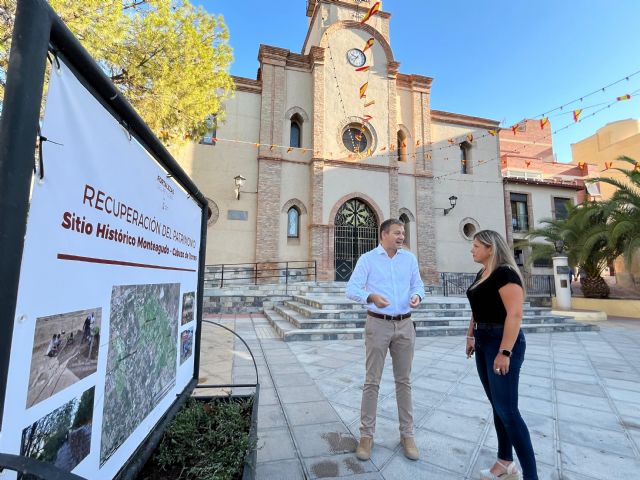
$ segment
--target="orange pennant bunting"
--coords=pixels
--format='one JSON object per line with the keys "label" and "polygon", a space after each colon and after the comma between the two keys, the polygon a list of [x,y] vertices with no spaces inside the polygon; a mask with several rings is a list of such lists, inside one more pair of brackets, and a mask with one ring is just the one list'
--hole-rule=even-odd
{"label": "orange pennant bunting", "polygon": [[604,167],[605,167],[604,169],[605,171],[611,168],[612,168],[613,162],[614,161],[609,161],[611,162],[604,162]]}
{"label": "orange pennant bunting", "polygon": [[448,141],[449,145],[453,145],[455,144],[455,140],[453,139],[448,139]]}
{"label": "orange pennant bunting", "polygon": [[419,138],[416,143],[416,146],[420,146],[421,142]]}
{"label": "orange pennant bunting", "polygon": [[293,147],[290,147],[287,149],[287,153],[291,153],[293,151]]}
{"label": "orange pennant bunting", "polygon": [[545,127],[549,122],[549,121],[548,117],[545,117],[540,120],[540,128],[542,129],[546,128]]}
{"label": "orange pennant bunting", "polygon": [[366,43],[363,49],[363,53],[364,52],[373,46],[373,45],[375,41],[373,37],[371,37]]}
{"label": "orange pennant bunting", "polygon": [[574,122],[578,122],[579,120],[579,118],[583,110],[581,109],[577,109],[573,111],[573,116]]}
{"label": "orange pennant bunting", "polygon": [[258,148],[260,147],[260,144],[259,143],[255,143],[254,146]]}
{"label": "orange pennant bunting", "polygon": [[511,129],[514,135],[516,135],[517,131],[519,125],[518,124],[514,124],[516,125],[511,126]]}
{"label": "orange pennant bunting", "polygon": [[366,82],[360,87],[359,92],[360,98],[365,98],[366,96],[366,94],[365,94],[368,87],[368,82]]}
{"label": "orange pennant bunting", "polygon": [[270,147],[270,151],[274,152],[273,151],[275,150],[276,146],[277,145],[271,145]]}
{"label": "orange pennant bunting", "polygon": [[378,1],[370,8],[368,12],[362,20],[361,23],[362,24],[366,23],[369,19],[379,11],[381,7],[380,2]]}
{"label": "orange pennant bunting", "polygon": [[620,96],[616,98],[617,101],[621,101],[628,100],[632,97],[631,96],[630,94],[625,94],[627,95]]}
{"label": "orange pennant bunting", "polygon": [[361,66],[363,67],[356,68],[355,71],[358,72],[365,72],[369,70],[370,68],[370,66]]}
{"label": "orange pennant bunting", "polygon": [[365,115],[363,118],[364,123],[366,123],[371,122],[369,121],[373,119],[374,118],[370,115]]}
{"label": "orange pennant bunting", "polygon": [[529,168],[530,164],[531,164],[531,160],[526,160],[525,163],[527,168]]}
{"label": "orange pennant bunting", "polygon": [[384,146],[380,149],[381,153],[382,151],[386,151],[387,147],[385,146]]}
{"label": "orange pennant bunting", "polygon": [[578,166],[582,171],[586,167],[586,163],[584,162],[578,162]]}
{"label": "orange pennant bunting", "polygon": [[488,133],[492,136],[496,136],[498,132],[496,132],[498,131],[494,129],[492,130],[488,130]]}
{"label": "orange pennant bunting", "polygon": [[373,101],[370,101],[366,103],[365,102],[364,108],[366,108],[375,104],[375,100],[371,100]]}
{"label": "orange pennant bunting", "polygon": [[634,173],[640,173],[640,163],[638,162],[636,162],[633,170]]}

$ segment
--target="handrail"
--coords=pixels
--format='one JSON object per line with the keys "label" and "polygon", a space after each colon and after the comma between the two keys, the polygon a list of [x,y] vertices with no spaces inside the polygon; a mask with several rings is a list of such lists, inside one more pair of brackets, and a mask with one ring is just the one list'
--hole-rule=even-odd
{"label": "handrail", "polygon": [[[239,263],[235,264],[214,264],[205,266],[205,281],[210,282],[219,282],[219,287],[223,288],[226,283],[232,282],[235,284],[250,284],[257,285],[259,280],[268,279],[278,279],[277,284],[280,279],[284,279],[285,291],[288,292],[288,287],[294,277],[300,277],[311,278],[317,282],[317,261],[314,260],[310,261],[294,261]],[[219,269],[212,272],[211,269]]]}
{"label": "handrail", "polygon": [[[474,282],[476,274],[471,273],[441,272],[440,276],[443,287],[443,296],[449,296],[464,295],[469,286]],[[553,279],[553,275],[538,275],[524,274],[523,278],[526,286],[527,296],[551,296],[555,294],[555,284]]]}

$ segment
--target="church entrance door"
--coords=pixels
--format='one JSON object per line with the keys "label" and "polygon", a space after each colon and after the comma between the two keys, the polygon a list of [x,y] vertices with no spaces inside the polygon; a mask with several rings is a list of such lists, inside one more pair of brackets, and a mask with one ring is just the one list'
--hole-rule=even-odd
{"label": "church entrance door", "polygon": [[375,213],[369,206],[360,199],[354,198],[344,203],[339,209],[335,219],[335,241],[334,245],[335,259],[335,281],[348,281],[360,255],[376,247],[378,243],[378,225]]}

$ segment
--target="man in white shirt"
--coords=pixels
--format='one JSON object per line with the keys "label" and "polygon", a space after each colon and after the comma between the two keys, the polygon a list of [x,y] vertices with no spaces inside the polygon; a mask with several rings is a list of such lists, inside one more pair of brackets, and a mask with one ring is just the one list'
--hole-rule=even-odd
{"label": "man in white shirt", "polygon": [[365,327],[366,373],[361,406],[360,441],[355,454],[361,460],[369,460],[373,443],[379,385],[388,349],[391,353],[396,390],[401,442],[406,457],[416,461],[420,456],[414,440],[411,387],[411,372],[416,334],[410,310],[418,306],[425,294],[416,258],[411,252],[402,249],[404,241],[404,223],[397,219],[388,219],[380,225],[380,245],[359,258],[347,286],[347,298],[367,305],[368,313]]}

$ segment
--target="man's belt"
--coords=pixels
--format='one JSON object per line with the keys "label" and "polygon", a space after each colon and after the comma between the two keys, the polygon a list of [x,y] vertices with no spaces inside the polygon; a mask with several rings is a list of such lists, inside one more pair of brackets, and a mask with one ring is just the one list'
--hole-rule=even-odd
{"label": "man's belt", "polygon": [[378,312],[367,311],[367,314],[372,317],[391,321],[398,321],[406,319],[411,317],[411,313],[410,312],[405,314],[397,315],[389,315],[377,313]]}

